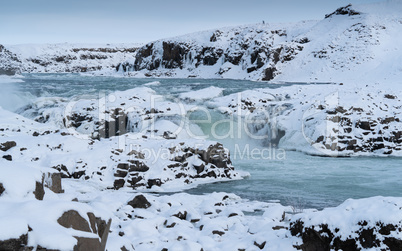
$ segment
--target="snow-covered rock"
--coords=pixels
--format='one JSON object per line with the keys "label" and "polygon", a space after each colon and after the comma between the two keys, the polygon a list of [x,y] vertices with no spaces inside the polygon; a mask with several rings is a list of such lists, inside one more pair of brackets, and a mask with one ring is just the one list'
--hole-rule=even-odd
{"label": "snow-covered rock", "polygon": [[302,213],[293,217],[290,224],[290,231],[293,236],[299,236],[302,240],[304,244],[297,246],[298,249],[307,250],[377,250],[400,250],[402,247],[402,234],[401,209],[402,203],[401,198],[383,197],[375,197],[365,199],[355,200],[349,199],[339,206],[335,208],[329,208],[316,212]]}
{"label": "snow-covered rock", "polygon": [[12,45],[0,46],[0,74],[12,74],[16,72],[31,73],[50,73],[73,72],[108,71],[114,70],[118,66],[120,62],[132,59],[134,54],[140,45],[138,44],[107,44],[101,45],[79,44],[66,44],[49,44],[37,45],[33,44],[19,45]]}

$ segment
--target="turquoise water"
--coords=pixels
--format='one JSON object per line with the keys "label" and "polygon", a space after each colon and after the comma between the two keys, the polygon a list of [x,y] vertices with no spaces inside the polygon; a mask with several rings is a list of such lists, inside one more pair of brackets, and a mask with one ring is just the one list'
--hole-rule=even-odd
{"label": "turquoise water", "polygon": [[313,156],[298,152],[286,151],[286,158],[281,160],[275,159],[239,159],[232,155],[233,163],[236,168],[248,171],[252,175],[245,180],[203,185],[189,191],[189,193],[200,194],[216,191],[232,192],[249,199],[263,201],[278,200],[285,205],[292,205],[303,208],[320,208],[338,205],[348,198],[356,199],[374,196],[402,196],[402,159],[390,157],[367,157],[337,158]]}
{"label": "turquoise water", "polygon": [[[232,192],[248,199],[264,201],[279,200],[282,204],[294,206],[300,208],[320,208],[337,205],[349,198],[362,198],[380,195],[385,196],[402,196],[402,158],[381,158],[377,157],[333,158],[311,156],[298,152],[287,151],[283,153],[276,149],[265,148],[263,156],[255,155],[251,158],[243,154],[243,150],[248,142],[243,138],[222,142],[232,151],[231,156],[235,168],[249,172],[251,176],[245,180],[203,185],[188,191],[189,193],[200,194],[216,191]],[[7,109],[15,111],[39,97],[62,97],[67,99],[85,97],[97,97],[100,92],[110,92],[138,87],[153,81],[157,81],[161,84],[146,86],[153,89],[159,94],[174,98],[179,93],[201,89],[211,86],[225,88],[224,95],[257,88],[277,88],[294,84],[309,84],[303,83],[270,84],[261,82],[230,80],[174,79],[145,79],[81,76],[77,74],[25,74],[22,83],[2,84],[3,93],[0,99],[0,105]],[[205,124],[201,126],[205,134],[209,134],[210,128]],[[236,143],[242,147],[240,152],[235,150]],[[220,114],[213,114],[219,120]],[[251,144],[251,148],[256,147]]]}

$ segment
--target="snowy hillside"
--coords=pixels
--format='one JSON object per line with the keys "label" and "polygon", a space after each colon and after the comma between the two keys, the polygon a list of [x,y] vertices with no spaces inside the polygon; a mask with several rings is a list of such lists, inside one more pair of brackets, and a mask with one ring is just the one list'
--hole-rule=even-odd
{"label": "snowy hillside", "polygon": [[338,9],[319,21],[305,21],[294,24],[258,24],[200,32],[180,37],[159,40],[148,44],[139,49],[135,59],[121,65],[120,71],[129,71],[128,75],[143,76],[157,76],[250,79],[257,80],[343,82],[361,82],[400,81],[402,74],[402,44],[396,41],[402,41],[402,3],[398,1],[387,1],[389,2],[360,6],[348,6]]}
{"label": "snowy hillside", "polygon": [[133,56],[140,44],[106,44],[102,45],[76,44],[47,44],[39,45],[29,44],[27,45],[12,45],[0,47],[0,69],[6,70],[9,69],[8,74],[15,72],[53,73],[66,72],[86,72],[93,71],[112,70],[122,61],[133,59]]}

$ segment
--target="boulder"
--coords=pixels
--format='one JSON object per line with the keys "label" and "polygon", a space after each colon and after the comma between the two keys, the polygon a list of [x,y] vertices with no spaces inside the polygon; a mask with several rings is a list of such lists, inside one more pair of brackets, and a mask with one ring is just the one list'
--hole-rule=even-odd
{"label": "boulder", "polygon": [[134,208],[143,208],[145,209],[150,207],[151,205],[151,204],[146,198],[144,195],[136,195],[132,200],[128,202],[128,205],[132,206]]}
{"label": "boulder", "polygon": [[63,213],[63,215],[56,221],[61,225],[67,228],[71,228],[80,231],[96,233],[99,238],[87,238],[74,236],[77,240],[77,244],[74,248],[74,251],[82,251],[91,250],[96,251],[101,250],[105,250],[107,240],[109,231],[110,229],[111,221],[110,219],[107,223],[102,219],[95,217],[94,213],[87,213],[88,219],[89,217],[89,222],[80,215],[77,211],[73,210],[68,211]]}
{"label": "boulder", "polygon": [[1,157],[4,159],[10,161],[12,161],[12,156],[10,155],[5,155]]}
{"label": "boulder", "polygon": [[17,145],[15,141],[6,141],[8,142],[1,143],[0,146],[0,150],[3,151],[7,151],[12,148],[16,146]]}

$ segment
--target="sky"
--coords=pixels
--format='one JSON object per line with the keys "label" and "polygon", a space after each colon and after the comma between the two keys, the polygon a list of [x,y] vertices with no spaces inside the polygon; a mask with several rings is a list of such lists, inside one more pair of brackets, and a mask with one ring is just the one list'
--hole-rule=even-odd
{"label": "sky", "polygon": [[332,13],[336,8],[350,4],[361,4],[382,1],[380,0],[251,0],[205,0],[201,1],[183,0],[150,0],[146,1],[120,0],[1,0],[0,11],[0,44],[55,43],[144,43],[159,39],[180,35],[203,30],[262,22],[273,23],[294,22],[304,20],[318,20],[323,19],[325,14]]}

